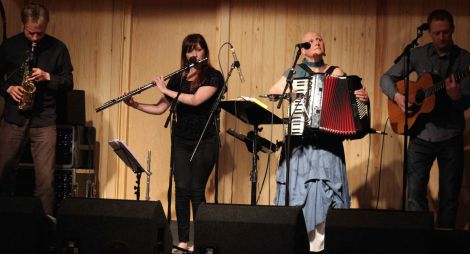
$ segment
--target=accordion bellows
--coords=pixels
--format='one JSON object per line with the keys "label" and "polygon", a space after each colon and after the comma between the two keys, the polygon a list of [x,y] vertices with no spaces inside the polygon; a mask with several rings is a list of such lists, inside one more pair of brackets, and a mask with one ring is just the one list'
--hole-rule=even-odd
{"label": "accordion bellows", "polygon": [[370,117],[368,105],[356,98],[353,91],[362,88],[361,78],[357,76],[334,77],[321,74],[315,74],[308,78],[302,78],[294,79],[292,85],[294,90],[304,96],[298,96],[290,106],[290,111],[292,115],[291,124],[292,135],[300,135],[304,132],[305,128],[310,128],[336,135],[344,136],[347,138],[357,138],[362,137],[366,134],[370,127]]}

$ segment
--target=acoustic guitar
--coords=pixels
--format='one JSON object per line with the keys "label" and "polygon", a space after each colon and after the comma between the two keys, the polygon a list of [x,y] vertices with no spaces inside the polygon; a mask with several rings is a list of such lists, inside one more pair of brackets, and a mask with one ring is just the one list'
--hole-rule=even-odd
{"label": "acoustic guitar", "polygon": [[[421,114],[429,113],[434,109],[435,103],[435,94],[439,91],[445,88],[445,81],[443,80],[434,84],[430,73],[425,73],[416,81],[409,81],[409,103],[410,105],[408,109],[412,112],[408,114],[408,118],[407,122],[409,131],[412,127]],[[390,122],[393,131],[398,134],[404,134],[405,114],[396,103],[394,100],[388,99],[388,110]],[[466,70],[455,73],[454,74],[456,81],[459,81],[470,73],[470,65]],[[405,90],[405,83],[403,79],[395,84],[399,93],[404,94]]]}

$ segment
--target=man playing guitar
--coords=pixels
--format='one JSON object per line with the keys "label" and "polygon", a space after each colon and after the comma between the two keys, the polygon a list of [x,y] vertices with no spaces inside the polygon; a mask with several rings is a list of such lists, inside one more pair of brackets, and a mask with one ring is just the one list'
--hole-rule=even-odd
{"label": "man playing guitar", "polygon": [[453,16],[446,10],[434,10],[428,17],[429,32],[432,42],[423,46],[412,49],[410,57],[410,72],[416,72],[419,77],[418,82],[410,82],[409,106],[405,107],[404,90],[399,84],[395,84],[409,74],[404,71],[404,57],[381,77],[381,86],[383,93],[389,97],[389,114],[393,129],[400,134],[404,133],[401,125],[404,118],[394,119],[396,115],[403,116],[405,108],[409,109],[410,142],[408,148],[408,178],[407,210],[418,211],[428,211],[427,188],[430,172],[433,162],[437,157],[439,169],[439,205],[436,226],[444,228],[454,228],[455,224],[458,205],[458,198],[462,182],[464,164],[463,133],[465,126],[464,111],[470,107],[470,79],[467,75],[470,63],[470,53],[454,44],[452,37],[454,30]]}

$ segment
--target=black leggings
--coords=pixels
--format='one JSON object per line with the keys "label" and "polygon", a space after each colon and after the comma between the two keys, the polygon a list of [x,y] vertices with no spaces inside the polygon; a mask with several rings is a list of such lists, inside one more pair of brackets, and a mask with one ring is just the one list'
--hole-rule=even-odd
{"label": "black leggings", "polygon": [[216,160],[218,149],[217,141],[216,137],[212,137],[202,140],[194,157],[191,163],[189,161],[197,141],[190,141],[176,137],[173,146],[174,151],[173,156],[173,165],[175,181],[175,203],[178,228],[178,236],[180,242],[189,242],[190,207],[190,202],[192,203],[193,219],[196,218],[198,208],[201,203],[205,202],[205,190],[206,184]]}

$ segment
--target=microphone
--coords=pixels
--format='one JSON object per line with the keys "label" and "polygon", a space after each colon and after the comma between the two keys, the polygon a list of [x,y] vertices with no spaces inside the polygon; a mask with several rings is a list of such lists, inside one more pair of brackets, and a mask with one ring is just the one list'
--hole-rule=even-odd
{"label": "microphone", "polygon": [[241,82],[243,83],[245,80],[240,67],[240,62],[239,62],[237,57],[235,51],[234,47],[231,45],[229,46],[231,46],[230,50],[232,53],[232,54],[234,61],[234,65],[237,69],[239,76]]}
{"label": "microphone", "polygon": [[261,98],[276,99],[278,99],[282,96],[279,94],[262,94],[258,96]]}
{"label": "microphone", "polygon": [[305,43],[300,43],[296,44],[296,48],[297,47],[301,49],[303,48],[304,49],[309,49],[311,46],[310,42],[303,42]]}
{"label": "microphone", "polygon": [[422,31],[428,30],[429,29],[429,25],[428,23],[424,23],[420,25],[417,29],[417,30]]}
{"label": "microphone", "polygon": [[296,99],[298,99],[304,97],[305,95],[301,93],[285,93],[284,95],[282,94],[262,94],[258,96],[261,98],[267,98],[271,100],[278,100],[282,98],[289,98],[289,97],[295,100]]}

